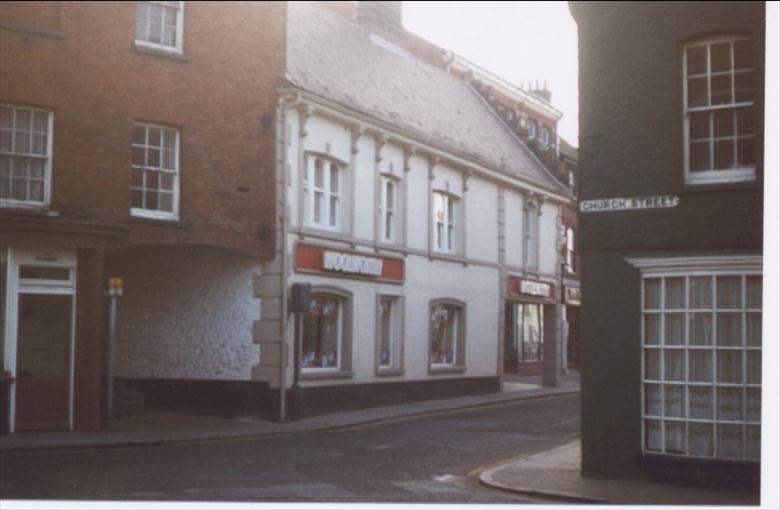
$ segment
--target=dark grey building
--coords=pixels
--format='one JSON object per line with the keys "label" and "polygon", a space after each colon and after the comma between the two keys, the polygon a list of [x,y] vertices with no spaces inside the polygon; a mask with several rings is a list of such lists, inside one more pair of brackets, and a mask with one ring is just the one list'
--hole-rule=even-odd
{"label": "dark grey building", "polygon": [[666,479],[677,483],[758,486],[760,474],[761,412],[763,144],[765,9],[763,2],[593,3],[570,2],[570,8],[578,24],[580,60],[580,134],[579,225],[581,234],[582,438],[582,473],[587,476]]}

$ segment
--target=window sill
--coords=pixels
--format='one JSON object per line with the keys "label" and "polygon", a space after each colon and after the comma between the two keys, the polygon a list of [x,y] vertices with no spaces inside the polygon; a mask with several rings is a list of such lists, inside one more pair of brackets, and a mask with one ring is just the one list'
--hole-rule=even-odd
{"label": "window sill", "polygon": [[159,218],[148,216],[144,216],[133,214],[131,214],[130,219],[133,223],[141,223],[159,226],[179,228],[182,229],[188,226],[177,218]]}
{"label": "window sill", "polygon": [[4,199],[0,201],[0,209],[12,211],[15,213],[46,216],[59,216],[59,214],[50,210],[48,204],[40,203],[34,203]]}
{"label": "window sill", "polygon": [[183,62],[188,62],[191,60],[184,56],[182,52],[175,50],[164,49],[164,47],[151,46],[135,40],[134,47],[137,52],[149,54],[164,57]]}
{"label": "window sill", "polygon": [[376,376],[378,377],[395,376],[399,376],[404,374],[405,372],[403,368],[388,368],[384,369],[380,368],[376,370]]}
{"label": "window sill", "polygon": [[692,172],[687,172],[685,178],[685,186],[691,186],[713,185],[724,184],[749,183],[756,180],[756,173],[755,168],[742,168],[744,169]]}
{"label": "window sill", "polygon": [[429,365],[428,373],[432,375],[441,374],[461,374],[466,372],[465,366],[441,366],[441,367]]}
{"label": "window sill", "polygon": [[303,369],[300,374],[300,380],[316,380],[339,379],[347,379],[353,377],[353,372],[350,370],[319,370],[307,371]]}

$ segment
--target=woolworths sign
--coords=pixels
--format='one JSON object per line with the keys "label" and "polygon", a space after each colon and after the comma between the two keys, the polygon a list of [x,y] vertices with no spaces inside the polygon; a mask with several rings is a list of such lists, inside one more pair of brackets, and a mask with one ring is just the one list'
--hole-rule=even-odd
{"label": "woolworths sign", "polygon": [[323,255],[323,268],[326,270],[338,271],[342,272],[378,276],[382,274],[383,261],[380,259],[330,251],[325,251]]}

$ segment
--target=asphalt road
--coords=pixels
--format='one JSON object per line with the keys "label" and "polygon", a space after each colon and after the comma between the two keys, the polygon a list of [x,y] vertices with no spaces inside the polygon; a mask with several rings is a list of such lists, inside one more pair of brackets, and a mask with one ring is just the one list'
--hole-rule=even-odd
{"label": "asphalt road", "polygon": [[481,486],[476,478],[481,470],[513,457],[529,455],[561,445],[579,434],[579,395],[568,395],[483,408],[322,433],[261,439],[63,453],[5,454],[0,458],[0,495],[5,499],[38,499],[97,500],[299,502],[506,503],[541,501]]}

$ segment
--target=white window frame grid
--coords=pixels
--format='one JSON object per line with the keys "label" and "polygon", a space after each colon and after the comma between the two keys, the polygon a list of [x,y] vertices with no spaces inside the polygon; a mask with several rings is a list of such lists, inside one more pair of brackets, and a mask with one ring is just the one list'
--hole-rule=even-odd
{"label": "white window frame grid", "polygon": [[[303,175],[302,197],[304,225],[309,227],[332,231],[340,231],[342,227],[342,191],[344,187],[343,181],[345,176],[343,165],[333,159],[317,153],[306,154],[306,166]],[[322,187],[316,187],[316,161],[322,161]],[[315,210],[316,198],[319,194],[322,198],[320,213],[320,221],[316,222]],[[332,172],[335,168],[337,179],[337,191],[332,190]],[[334,218],[336,224],[330,225],[331,214]],[[332,211],[332,202],[335,198],[335,206]]]}
{"label": "white window frame grid", "polygon": [[[734,135],[715,138],[714,127],[714,112],[721,110],[731,110],[736,113],[740,108],[751,108],[755,114],[755,98],[751,101],[736,102],[735,74],[751,74],[755,78],[754,67],[735,70],[734,43],[740,41],[751,41],[751,36],[730,36],[697,41],[687,44],[683,48],[683,100],[684,164],[686,184],[728,183],[755,180],[755,166],[738,167],[738,141],[742,139],[755,138],[756,124],[751,135],[739,136],[736,118],[734,120]],[[690,171],[690,117],[691,113],[709,113],[709,136],[698,140],[708,140],[710,165],[714,168],[715,160],[714,146],[716,141],[733,140],[733,155],[735,167],[731,169]],[[731,76],[731,102],[717,105],[711,105],[712,76]],[[707,106],[688,107],[688,81],[692,78],[707,78]],[[730,43],[730,53],[731,65],[728,71],[711,72],[711,45]],[[704,46],[706,50],[706,73],[688,75],[688,48]]]}
{"label": "white window frame grid", "polygon": [[523,263],[525,268],[533,270],[538,268],[539,264],[539,233],[540,227],[539,223],[540,205],[526,204],[523,209]]}
{"label": "white window frame grid", "polygon": [[[13,114],[11,131],[11,151],[4,151],[0,146],[0,157],[7,157],[10,161],[20,158],[30,158],[44,160],[43,191],[43,201],[31,200],[22,200],[10,198],[0,198],[0,207],[16,208],[39,209],[48,207],[51,199],[53,148],[53,111],[36,107],[6,103],[0,103],[0,107],[12,109]],[[17,110],[26,110],[30,112],[31,120],[29,135],[31,139],[29,153],[19,153],[15,151],[17,134],[16,125],[16,118]],[[46,149],[46,154],[42,155],[33,153],[33,138],[35,133],[33,116],[35,112],[47,114]],[[30,172],[28,170],[25,174],[27,196],[29,196]],[[14,180],[9,165],[9,192]]]}
{"label": "white window frame grid", "polygon": [[[136,24],[135,42],[136,46],[150,48],[159,51],[181,55],[183,52],[183,37],[185,2],[183,1],[174,2],[164,1],[138,1],[136,4],[136,14],[135,18]],[[177,9],[176,28],[176,36],[173,47],[162,43],[165,23],[165,12],[169,9]],[[148,10],[153,7],[157,7],[162,9],[160,29],[161,30],[160,37],[161,42],[157,43],[149,41],[149,36],[151,21],[151,17]],[[138,24],[139,10],[142,5],[147,8],[146,29],[146,40],[139,39],[138,28]]]}
{"label": "white window frame grid", "polygon": [[[158,182],[158,206],[162,187],[161,181],[163,173],[172,175],[172,212],[133,206],[131,197],[131,215],[136,217],[166,220],[175,220],[179,218],[180,183],[180,130],[175,127],[145,122],[133,122],[133,129],[143,126],[145,133],[144,145],[137,144],[131,139],[131,150],[142,149],[146,158],[148,154],[148,147],[156,147],[149,145],[149,129],[152,128],[161,130],[159,167],[148,166],[146,159],[144,165],[135,165],[131,160],[131,192],[139,189],[142,193],[145,201],[147,172],[160,172],[160,182]],[[166,131],[175,133],[174,164],[175,170],[163,168],[164,136]],[[143,171],[142,187],[138,188],[132,185],[132,172],[137,170]]]}
{"label": "white window frame grid", "polygon": [[318,292],[311,295],[312,300],[319,298],[334,300],[338,303],[337,332],[337,362],[335,367],[302,367],[303,355],[303,349],[301,349],[301,357],[297,362],[302,373],[340,372],[342,370],[344,353],[344,309],[347,305],[347,298],[342,296],[325,292]]}
{"label": "white window frame grid", "polygon": [[[379,209],[381,222],[380,229],[381,233],[380,240],[385,243],[395,243],[397,239],[397,228],[396,224],[398,215],[396,213],[398,202],[398,180],[395,176],[382,174],[380,179]],[[387,194],[388,186],[392,186],[392,204],[388,206]]]}
{"label": "white window frame grid", "polygon": [[[757,427],[761,432],[761,421],[747,421],[747,388],[761,389],[761,383],[748,383],[747,352],[762,352],[762,342],[757,346],[747,346],[747,313],[763,313],[761,308],[753,309],[747,308],[747,276],[763,276],[760,270],[742,270],[738,271],[720,270],[680,271],[642,273],[640,289],[641,370],[642,375],[641,398],[641,430],[642,452],[645,454],[704,459],[758,461],[747,457],[747,427]],[[729,388],[742,388],[742,421],[718,419],[718,387]],[[717,278],[722,276],[740,277],[742,309],[720,309],[717,302]],[[741,346],[728,346],[718,345],[717,314],[741,313]],[[722,383],[718,381],[718,351],[736,351],[742,353],[742,383]],[[738,458],[718,456],[718,425],[742,426],[742,456]],[[690,317],[691,313],[710,313],[712,320],[712,345],[690,345]],[[711,402],[712,419],[690,418],[689,387],[711,388]],[[689,309],[690,291],[690,278],[709,277],[711,281],[711,291],[712,307],[708,309]],[[692,350],[711,351],[711,382],[690,382],[690,366],[689,355]],[[690,423],[711,425],[712,456],[690,454]],[[684,381],[666,380],[665,353],[667,349],[684,351]],[[684,278],[684,308],[666,309],[666,282],[667,278]],[[684,343],[666,345],[666,321],[664,316],[668,313],[684,315]],[[683,417],[666,417],[666,387],[671,385],[683,387]],[[666,438],[666,422],[684,423],[684,453],[667,451]],[[660,279],[660,309],[645,309],[646,283],[647,279]],[[647,413],[646,390],[647,385],[657,385],[660,389],[660,415],[651,415]],[[661,450],[647,448],[647,420],[659,422],[661,432]],[[659,315],[659,344],[647,344],[646,339],[646,315]],[[647,379],[646,374],[646,353],[649,349],[659,352],[659,379]]]}
{"label": "white window frame grid", "polygon": [[[431,369],[436,369],[456,367],[460,365],[458,364],[459,348],[458,344],[460,332],[459,330],[461,317],[460,314],[464,312],[464,308],[452,303],[445,302],[441,303],[434,303],[432,307],[444,306],[454,313],[452,321],[453,326],[450,332],[450,339],[453,353],[452,356],[452,362],[448,363],[433,363],[429,356],[429,364]],[[432,342],[432,338],[429,338],[429,343]],[[432,311],[429,308],[429,315]],[[431,346],[431,354],[433,352]]]}
{"label": "white window frame grid", "polygon": [[[457,224],[456,219],[457,197],[449,193],[438,190],[434,190],[432,204],[433,210],[432,214],[433,218],[433,247],[434,251],[447,254],[453,254],[457,252]],[[437,196],[441,196],[443,207],[443,218],[440,220],[437,216]]]}

